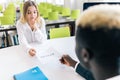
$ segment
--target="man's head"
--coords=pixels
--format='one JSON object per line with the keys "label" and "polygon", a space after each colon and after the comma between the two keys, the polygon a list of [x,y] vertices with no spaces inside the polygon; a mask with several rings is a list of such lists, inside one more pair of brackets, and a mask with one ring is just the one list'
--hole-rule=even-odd
{"label": "man's head", "polygon": [[[98,69],[104,69],[108,70],[110,69],[115,69],[112,74],[106,73],[104,76],[104,78],[100,78],[102,79],[106,78],[105,76],[108,74],[107,78],[108,77],[112,77],[112,76],[117,74],[119,73],[114,73],[118,71],[118,59],[120,56],[120,5],[107,5],[103,4],[105,5],[99,5],[88,8],[87,10],[83,12],[76,22],[77,27],[76,36],[76,52],[77,56],[81,62],[87,68],[91,70],[96,78],[98,79],[99,78],[95,76],[98,75],[103,75],[101,74],[97,73]],[[110,74],[111,76],[109,76]]]}

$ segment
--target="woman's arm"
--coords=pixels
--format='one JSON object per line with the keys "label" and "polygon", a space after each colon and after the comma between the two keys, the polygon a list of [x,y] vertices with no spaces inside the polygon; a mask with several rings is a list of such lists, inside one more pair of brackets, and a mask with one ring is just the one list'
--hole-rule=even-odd
{"label": "woman's arm", "polygon": [[32,48],[28,43],[25,36],[23,31],[24,31],[23,25],[19,20],[16,25],[18,36],[19,44],[26,48],[26,50],[28,53],[31,48]]}
{"label": "woman's arm", "polygon": [[41,43],[44,42],[46,39],[47,41],[47,36],[46,29],[45,22],[43,18],[41,18],[41,20],[42,24],[38,26],[41,26],[39,27],[41,28],[37,27],[37,30],[35,32],[35,39],[38,40],[36,41]]}

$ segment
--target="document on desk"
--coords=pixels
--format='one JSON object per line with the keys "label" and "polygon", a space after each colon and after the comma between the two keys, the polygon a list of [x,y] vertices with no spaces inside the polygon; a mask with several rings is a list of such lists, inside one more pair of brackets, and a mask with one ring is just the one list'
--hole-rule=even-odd
{"label": "document on desk", "polygon": [[36,55],[39,60],[42,64],[55,63],[57,64],[60,63],[59,60],[61,57],[62,56],[58,51],[51,47],[47,47],[47,48],[42,49],[36,52],[38,53]]}

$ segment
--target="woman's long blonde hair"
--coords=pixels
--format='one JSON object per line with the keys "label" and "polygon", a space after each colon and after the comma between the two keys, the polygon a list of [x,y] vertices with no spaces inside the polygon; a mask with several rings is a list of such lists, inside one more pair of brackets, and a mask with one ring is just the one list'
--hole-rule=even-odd
{"label": "woman's long blonde hair", "polygon": [[20,20],[22,23],[26,23],[27,22],[26,17],[26,15],[28,7],[33,6],[37,9],[37,17],[36,21],[37,23],[41,23],[40,16],[38,9],[38,7],[35,3],[34,1],[28,0],[30,1],[26,1],[23,6],[23,12],[21,16]]}

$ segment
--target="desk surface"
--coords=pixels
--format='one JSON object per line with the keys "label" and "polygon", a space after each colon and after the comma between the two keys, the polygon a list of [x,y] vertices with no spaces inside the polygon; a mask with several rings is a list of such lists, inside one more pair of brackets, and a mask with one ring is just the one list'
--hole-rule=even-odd
{"label": "desk surface", "polygon": [[[73,68],[60,64],[57,64],[57,65],[51,61],[50,60],[48,64],[42,64],[36,56],[32,57],[28,54],[26,52],[22,46],[18,45],[17,46],[7,47],[9,48],[0,49],[0,80],[13,80],[13,75],[20,72],[24,71],[36,66],[40,66],[39,67],[48,78],[50,80],[84,80],[83,78],[76,73],[73,69]],[[75,47],[74,37],[66,37],[68,38],[53,39],[46,41],[42,46],[45,44],[46,47],[51,46],[58,51],[63,54],[63,53],[67,53],[72,57],[77,60],[76,56],[75,55],[74,49]],[[41,45],[37,44],[38,45],[34,44],[34,47],[38,50],[42,49],[41,48]],[[33,45],[32,43],[31,45]]]}

